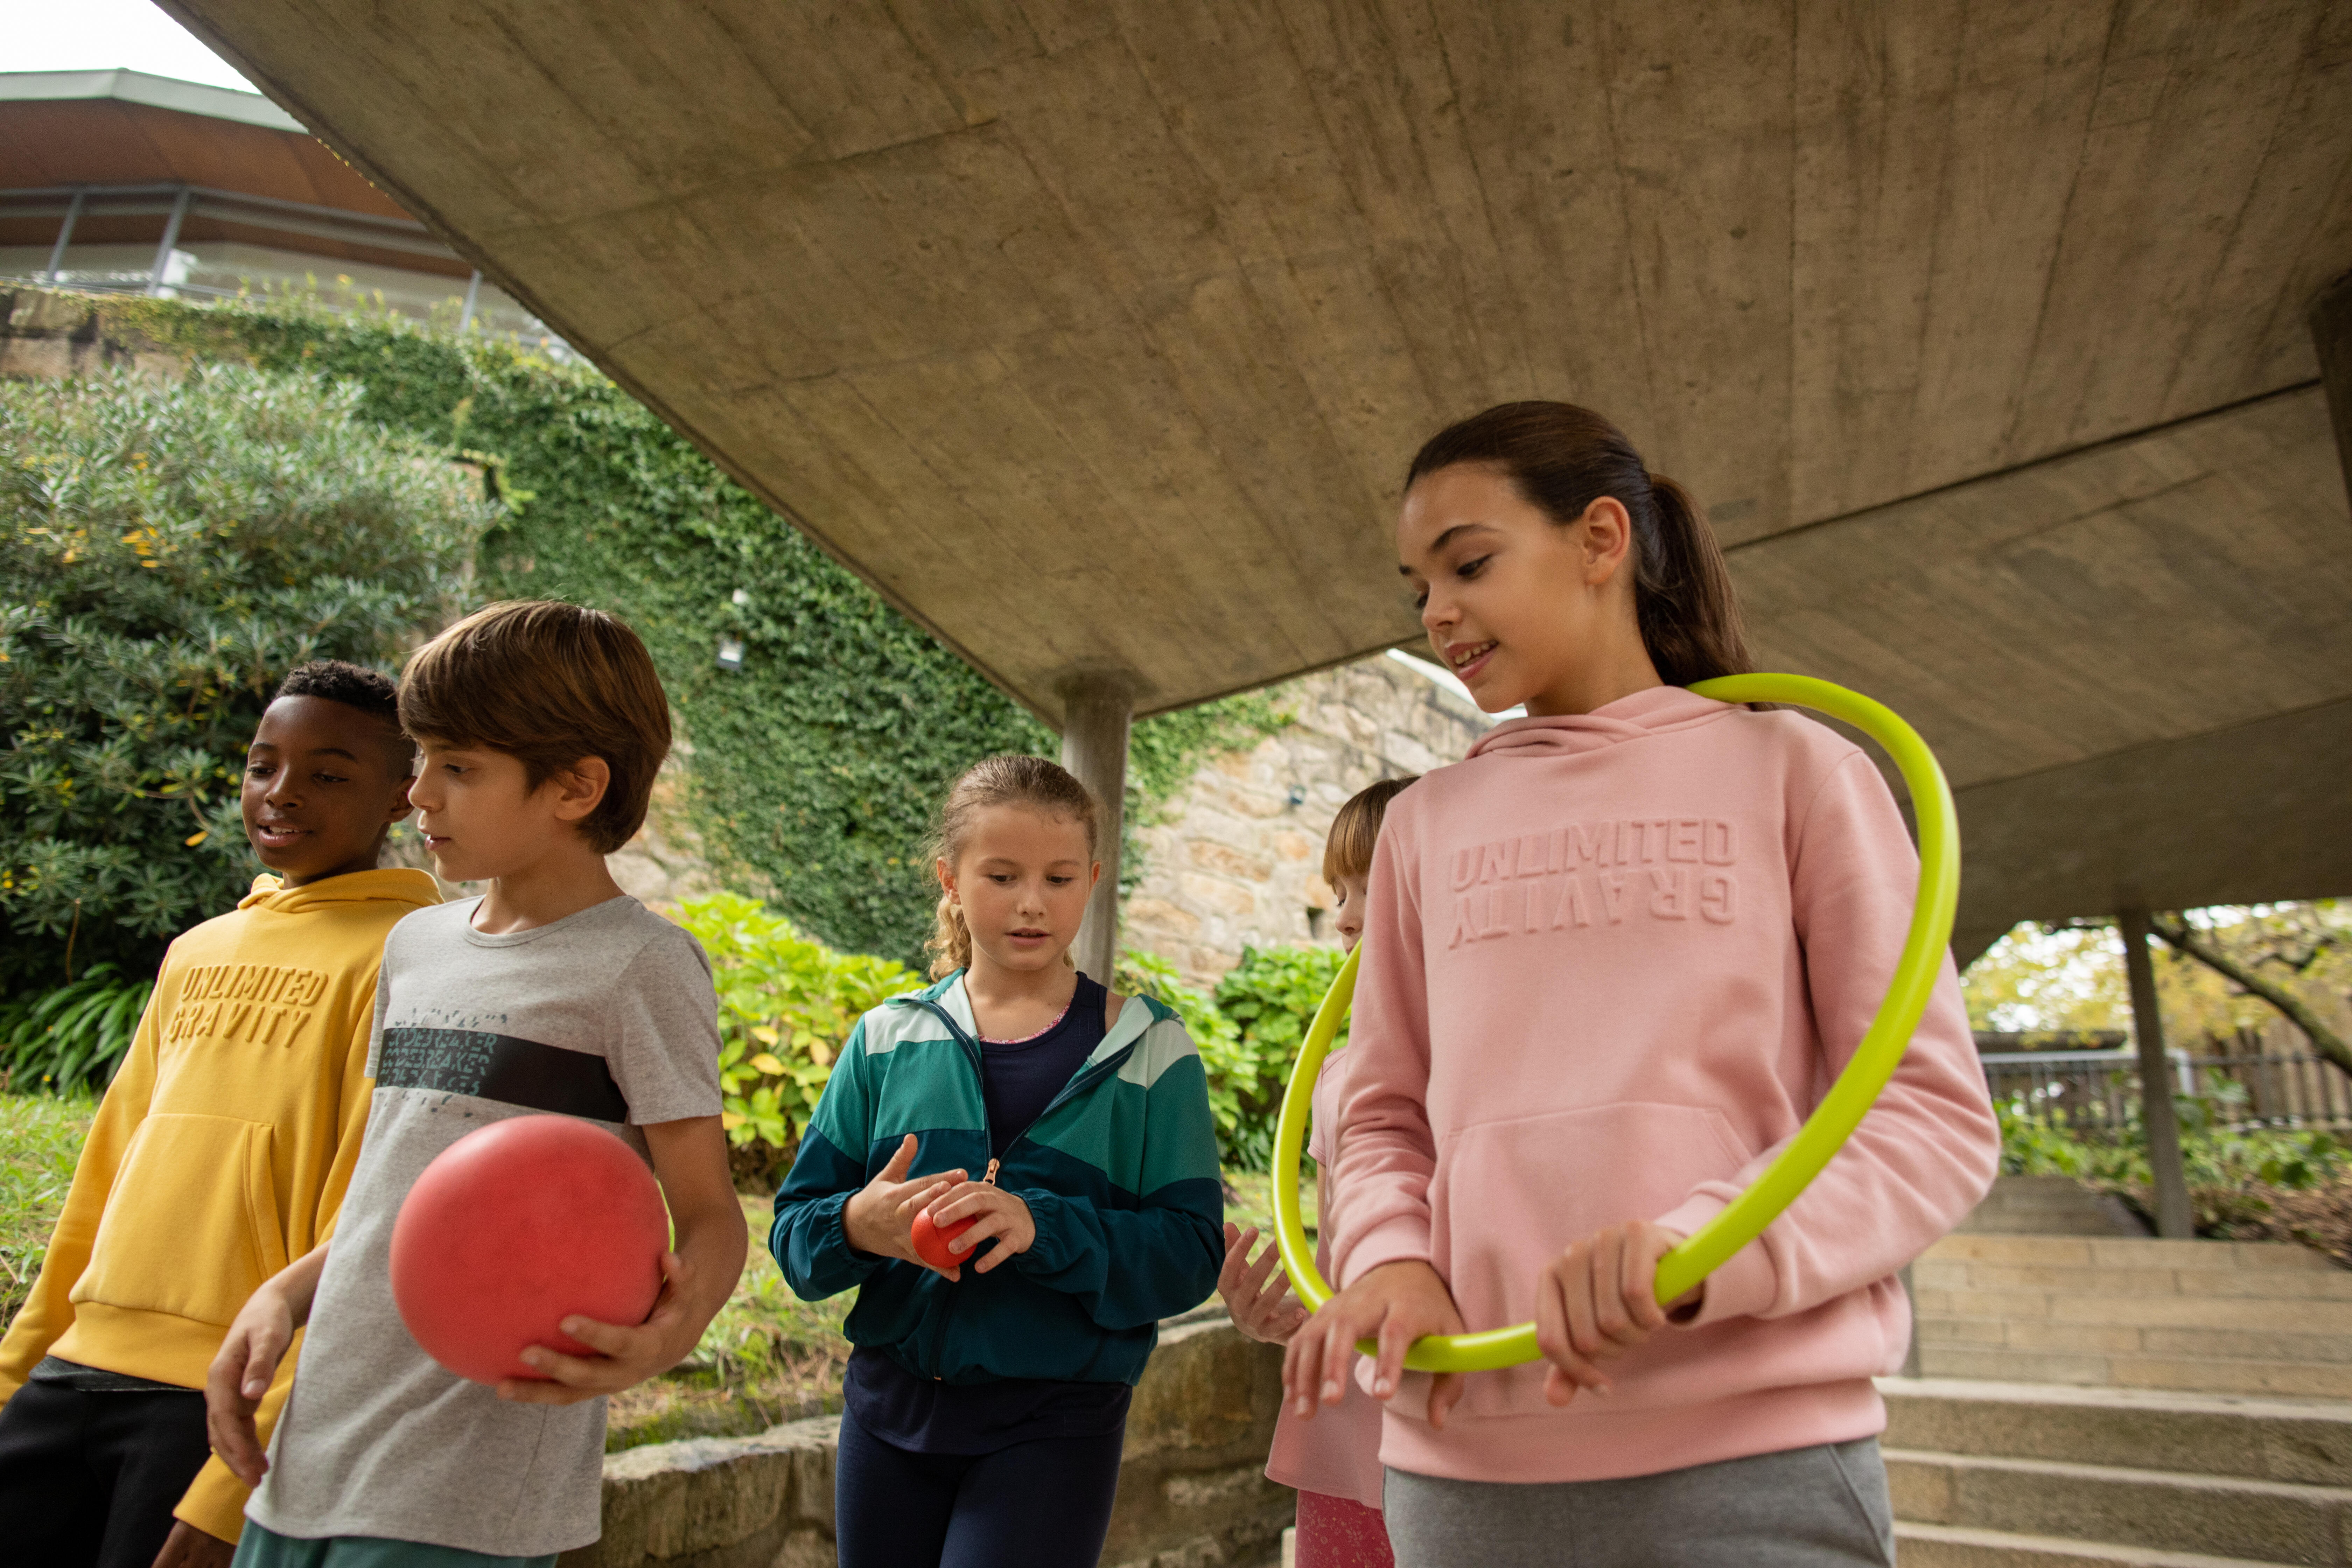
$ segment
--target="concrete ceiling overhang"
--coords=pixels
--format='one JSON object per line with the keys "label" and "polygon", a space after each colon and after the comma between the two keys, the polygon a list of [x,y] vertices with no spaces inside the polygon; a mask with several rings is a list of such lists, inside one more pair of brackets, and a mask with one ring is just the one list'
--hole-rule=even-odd
{"label": "concrete ceiling overhang", "polygon": [[1392,4],[704,3],[650,7],[588,0],[349,6],[324,0],[163,0],[282,104],[792,521],[1050,722],[1075,674],[1127,671],[1145,712],[1267,682],[1412,636],[1385,540],[1402,464],[1440,423],[1509,397],[1563,396],[1603,408],[1711,507],[1769,659],[1865,688],[1909,713],[1946,756],[1969,816],[1973,922],[2115,907],[2352,889],[2336,791],[2351,676],[2345,494],[2318,399],[2305,304],[2352,256],[2352,8],[2326,1],[1666,5],[1436,0]]}

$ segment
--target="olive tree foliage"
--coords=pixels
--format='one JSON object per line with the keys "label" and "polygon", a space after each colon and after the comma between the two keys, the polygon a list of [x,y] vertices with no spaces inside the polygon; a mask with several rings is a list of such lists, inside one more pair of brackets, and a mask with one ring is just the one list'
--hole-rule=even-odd
{"label": "olive tree foliage", "polygon": [[256,870],[237,817],[242,756],[269,693],[292,666],[331,657],[393,668],[401,651],[451,613],[470,573],[473,545],[490,520],[477,479],[436,451],[360,417],[357,384],[210,364],[173,384],[122,377],[0,384],[0,988],[48,987],[108,959],[132,976],[152,969],[170,936],[234,905]]}

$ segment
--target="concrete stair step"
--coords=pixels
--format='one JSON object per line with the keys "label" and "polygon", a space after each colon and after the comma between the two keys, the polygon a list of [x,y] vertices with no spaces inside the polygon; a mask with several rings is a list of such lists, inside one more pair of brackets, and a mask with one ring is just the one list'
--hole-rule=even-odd
{"label": "concrete stair step", "polygon": [[1897,1568],[2269,1568],[2253,1560],[1989,1531],[1899,1522],[1895,1526]]}
{"label": "concrete stair step", "polygon": [[2148,1229],[2120,1200],[2063,1177],[1998,1177],[1990,1194],[1958,1227],[1963,1233],[2105,1236],[2146,1236]]}
{"label": "concrete stair step", "polygon": [[2029,1350],[1923,1342],[1920,1346],[1920,1372],[1929,1377],[2217,1393],[2322,1400],[2352,1400],[2352,1363],[2316,1363]]}
{"label": "concrete stair step", "polygon": [[2295,1401],[2153,1391],[1930,1378],[1885,1378],[1878,1384],[1890,1415],[1885,1443],[1888,1447],[1971,1456],[2040,1459],[2352,1488],[2352,1402]]}
{"label": "concrete stair step", "polygon": [[2292,1243],[2246,1242],[2040,1235],[1984,1235],[1956,1233],[1940,1239],[1923,1255],[1925,1258],[2047,1267],[2146,1268],[2237,1271],[2263,1268],[2304,1272],[2335,1272],[2334,1266],[2323,1254]]}
{"label": "concrete stair step", "polygon": [[1949,1290],[1916,1284],[1913,1295],[1916,1310],[1924,1317],[2042,1321],[2063,1323],[2352,1336],[2352,1300],[2257,1296],[2210,1296],[2178,1294],[2107,1294],[2042,1289]]}
{"label": "concrete stair step", "polygon": [[2161,1268],[2134,1268],[1996,1263],[1927,1256],[1913,1264],[1913,1289],[1971,1292],[2047,1291],[2108,1297],[2149,1297],[2251,1298],[2352,1303],[2352,1270],[2330,1269],[2315,1271],[2282,1268],[2239,1269]]}
{"label": "concrete stair step", "polygon": [[2344,1564],[2352,1543],[2352,1489],[2029,1458],[1991,1458],[1892,1447],[1885,1452],[1895,1517],[1908,1522],[2283,1563]]}
{"label": "concrete stair step", "polygon": [[2038,1352],[2140,1355],[2168,1359],[2207,1357],[2320,1363],[2352,1363],[2352,1335],[2198,1328],[2144,1327],[2129,1324],[2066,1322],[2028,1318],[1957,1317],[1922,1312],[1918,1321],[1919,1342],[1974,1348],[2005,1348]]}

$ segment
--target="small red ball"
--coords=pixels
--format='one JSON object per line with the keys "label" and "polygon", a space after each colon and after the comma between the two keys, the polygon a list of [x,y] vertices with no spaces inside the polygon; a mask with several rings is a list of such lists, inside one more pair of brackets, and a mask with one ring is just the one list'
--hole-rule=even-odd
{"label": "small red ball", "polygon": [[935,1226],[927,1209],[919,1213],[912,1223],[910,1239],[916,1253],[933,1268],[945,1271],[971,1261],[971,1255],[952,1252],[947,1244],[977,1223],[977,1215],[942,1228]]}
{"label": "small red ball", "polygon": [[573,1313],[609,1324],[634,1325],[645,1321],[660,1291],[660,1258],[671,1240],[667,1213],[657,1184],[644,1160],[616,1135],[584,1121],[556,1115],[529,1115],[495,1121],[457,1140],[425,1167],[402,1205],[391,1239],[390,1273],[394,1303],[414,1339],[445,1369],[480,1384],[546,1377],[519,1359],[534,1343],[574,1356],[597,1353],[558,1331],[560,1321]]}

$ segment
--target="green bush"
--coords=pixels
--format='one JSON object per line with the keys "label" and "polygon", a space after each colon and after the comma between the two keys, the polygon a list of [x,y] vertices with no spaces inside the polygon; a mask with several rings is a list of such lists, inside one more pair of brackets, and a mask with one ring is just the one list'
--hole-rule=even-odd
{"label": "green bush", "polygon": [[[1231,1162],[1244,1170],[1264,1171],[1271,1163],[1274,1130],[1291,1070],[1311,1020],[1346,957],[1339,949],[1319,947],[1245,948],[1240,964],[1221,978],[1214,993],[1217,1010],[1234,1024],[1238,1036],[1223,1077],[1235,1103],[1235,1131],[1230,1153]],[[1332,1043],[1334,1051],[1345,1047],[1348,1037],[1344,1019]]]}
{"label": "green bush", "polygon": [[681,904],[677,917],[701,942],[712,963],[720,1008],[722,1118],[730,1142],[739,1149],[762,1148],[778,1166],[788,1162],[819,1100],[839,1051],[862,1014],[889,997],[920,988],[922,978],[893,960],[837,952],[803,935],[789,919],[738,894],[721,894]]}
{"label": "green bush", "polygon": [[[2261,1129],[2234,1131],[2228,1125],[2239,1112],[2244,1091],[2233,1084],[2211,1093],[2176,1100],[2184,1170],[2198,1232],[2219,1237],[2270,1213],[2273,1193],[2310,1191],[2352,1168],[2352,1152],[2327,1131]],[[2134,1100],[2123,1129],[2113,1134],[2086,1133],[2036,1112],[2021,1099],[1994,1104],[2001,1133],[2003,1174],[2068,1176],[2114,1193],[2147,1215],[2154,1214],[2153,1178],[2146,1129]]]}
{"label": "green bush", "polygon": [[[1057,751],[1045,727],[722,473],[691,444],[592,368],[554,364],[509,341],[448,334],[385,316],[341,315],[286,300],[201,306],[173,300],[113,299],[94,302],[106,334],[143,336],[195,357],[325,373],[364,386],[363,412],[415,439],[477,462],[507,508],[482,548],[476,596],[560,596],[610,609],[630,620],[646,640],[693,751],[681,805],[709,858],[833,946],[918,963],[929,930],[932,890],[919,848],[938,797],[956,773],[987,753]],[[1247,743],[1284,721],[1265,697],[1250,694],[1137,724],[1128,817],[1145,822],[1205,752]],[[714,650],[722,636],[744,644],[741,669],[719,669]]]}
{"label": "green bush", "polygon": [[388,666],[403,643],[448,614],[488,513],[465,471],[361,416],[357,385],[215,364],[171,384],[122,376],[0,384],[0,992],[58,984],[106,960],[128,976],[151,973],[171,935],[234,906],[256,869],[238,822],[238,783],[246,747],[270,691],[291,666],[321,657]]}
{"label": "green bush", "polygon": [[0,1092],[40,1089],[74,1095],[101,1089],[110,1081],[132,1039],[153,988],[152,979],[123,977],[111,962],[101,961],[65,985],[0,1000]]}

